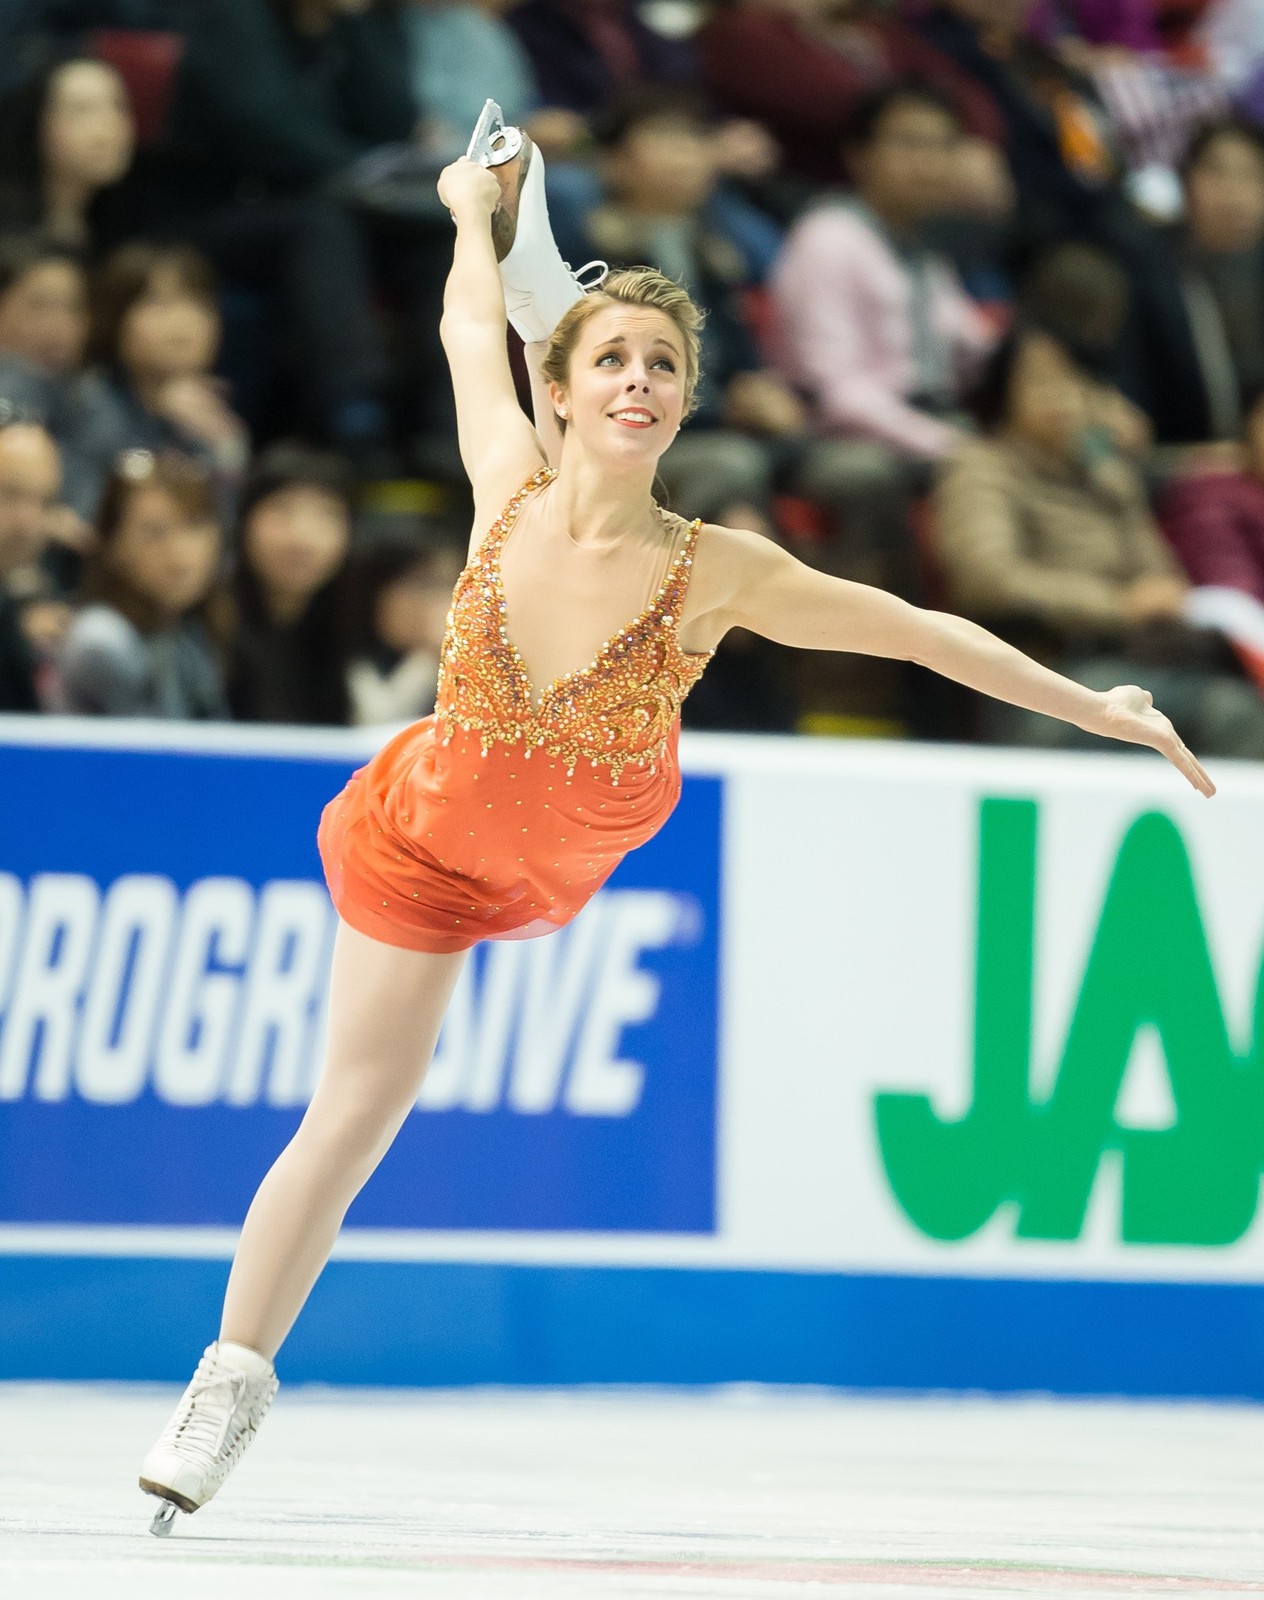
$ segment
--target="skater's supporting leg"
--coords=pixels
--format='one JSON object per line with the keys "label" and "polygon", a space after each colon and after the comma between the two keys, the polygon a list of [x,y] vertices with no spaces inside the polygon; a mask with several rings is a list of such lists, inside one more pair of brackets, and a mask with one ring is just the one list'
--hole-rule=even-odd
{"label": "skater's supporting leg", "polygon": [[427,954],[384,945],[339,924],[331,976],[328,1052],[322,1078],[299,1129],[264,1179],[247,1214],[227,1290],[220,1337],[272,1358],[285,1338],[326,1261],[350,1203],[382,1158],[412,1107],[437,1041],[441,1020],[467,953]]}

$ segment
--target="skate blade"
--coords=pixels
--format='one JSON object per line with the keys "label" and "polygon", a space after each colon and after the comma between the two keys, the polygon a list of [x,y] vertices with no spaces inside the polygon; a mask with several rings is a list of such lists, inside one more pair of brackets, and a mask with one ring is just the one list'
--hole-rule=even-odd
{"label": "skate blade", "polygon": [[165,1538],[171,1535],[177,1508],[173,1502],[163,1501],[160,1507],[155,1513],[152,1519],[149,1530],[153,1536]]}
{"label": "skate blade", "polygon": [[501,107],[491,98],[486,101],[476,124],[466,153],[467,158],[478,162],[486,167],[500,166],[513,159],[522,148],[523,136],[518,128],[505,125]]}

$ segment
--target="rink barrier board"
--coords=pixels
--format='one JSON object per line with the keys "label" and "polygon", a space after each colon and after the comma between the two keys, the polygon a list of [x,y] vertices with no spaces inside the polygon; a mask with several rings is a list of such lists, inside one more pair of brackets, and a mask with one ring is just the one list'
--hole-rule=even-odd
{"label": "rink barrier board", "polygon": [[[972,1390],[1264,1400],[1264,1286],[945,1279],[818,1274],[333,1261],[327,1268],[278,1361],[283,1382],[383,1386],[768,1383],[907,1390]],[[0,1264],[0,1372],[8,1379],[184,1381],[216,1327],[228,1263],[174,1259],[14,1257]]]}
{"label": "rink barrier board", "polygon": [[[890,743],[693,735],[682,740],[683,800],[661,835],[628,859],[576,923],[547,939],[481,946],[463,976],[414,1116],[352,1210],[342,1242],[284,1353],[291,1379],[386,1384],[747,1381],[1264,1398],[1264,1229],[1257,1204],[1264,1137],[1264,765],[1209,762],[1221,794],[1209,805],[1153,752],[1060,755]],[[313,844],[319,806],[378,743],[377,734],[0,718],[0,1377],[181,1378],[212,1331],[237,1224],[260,1174],[301,1115],[319,1064],[331,916]]]}

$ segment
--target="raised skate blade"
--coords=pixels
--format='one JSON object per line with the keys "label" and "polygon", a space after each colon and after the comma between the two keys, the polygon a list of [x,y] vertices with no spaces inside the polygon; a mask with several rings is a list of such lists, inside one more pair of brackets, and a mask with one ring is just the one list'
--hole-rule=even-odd
{"label": "raised skate blade", "polygon": [[485,104],[473,131],[466,153],[467,157],[489,168],[502,165],[513,159],[522,148],[523,136],[520,130],[513,126],[506,126],[501,109],[495,101],[489,98]]}

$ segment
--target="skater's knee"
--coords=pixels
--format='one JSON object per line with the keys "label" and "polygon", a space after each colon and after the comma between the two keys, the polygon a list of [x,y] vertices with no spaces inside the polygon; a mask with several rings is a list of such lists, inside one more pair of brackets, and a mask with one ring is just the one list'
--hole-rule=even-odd
{"label": "skater's knee", "polygon": [[370,1172],[385,1153],[411,1107],[412,1099],[406,1101],[398,1094],[346,1094],[321,1096],[318,1092],[300,1126],[299,1135],[307,1146],[318,1150],[322,1162],[328,1162],[339,1171],[364,1167]]}

